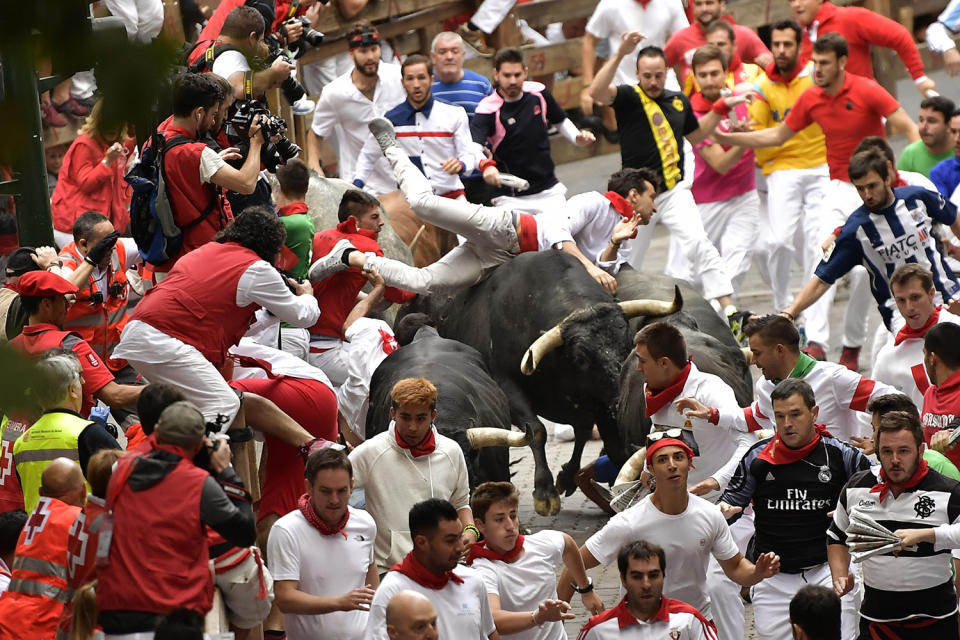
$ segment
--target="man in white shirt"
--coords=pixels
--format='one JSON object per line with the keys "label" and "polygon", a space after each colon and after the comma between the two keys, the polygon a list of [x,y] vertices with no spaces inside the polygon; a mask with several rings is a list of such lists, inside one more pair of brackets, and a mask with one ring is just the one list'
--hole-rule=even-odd
{"label": "man in white shirt", "polygon": [[411,590],[397,592],[391,599],[387,605],[385,617],[388,637],[392,640],[437,640],[437,612],[428,598],[422,594]]}
{"label": "man in white shirt", "polygon": [[623,639],[650,640],[668,637],[677,640],[714,640],[718,637],[715,625],[688,603],[662,596],[667,563],[664,548],[643,540],[638,540],[624,547],[616,557],[623,591],[627,594],[617,606],[591,618],[578,634],[578,640],[605,640],[609,638]]}
{"label": "man in white shirt", "polygon": [[353,489],[352,466],[344,451],[328,448],[312,453],[305,467],[305,493],[299,500],[298,509],[280,518],[271,529],[267,547],[268,562],[273,573],[277,607],[284,613],[286,635],[289,640],[307,640],[315,638],[362,639],[369,606],[379,582],[373,550],[376,528],[372,517],[362,510],[350,508],[348,502]]}
{"label": "man in white shirt", "polygon": [[396,593],[405,590],[416,591],[428,597],[438,612],[438,637],[454,640],[500,640],[489,607],[484,582],[475,571],[466,567],[458,568],[458,561],[465,549],[457,510],[446,500],[432,498],[413,505],[408,514],[408,527],[413,539],[413,549],[385,575],[371,603],[365,640],[387,640],[387,631],[385,621],[387,604]]}
{"label": "man in white shirt", "polygon": [[[410,158],[421,170],[430,182],[435,194],[454,199],[465,200],[464,188],[459,175],[472,172],[484,156],[481,147],[472,141],[466,111],[461,107],[435,100],[432,94],[432,64],[426,56],[416,54],[406,57],[401,66],[401,80],[407,99],[388,110],[383,116],[394,124],[398,140]],[[382,162],[382,152],[374,136],[370,135],[363,147],[355,169],[353,184],[362,189],[374,166]]]}
{"label": "man in white shirt", "polygon": [[923,342],[927,331],[938,323],[949,322],[960,324],[960,318],[935,303],[935,291],[930,270],[914,263],[908,263],[897,268],[891,277],[891,286],[893,297],[898,309],[906,324],[899,330],[894,338],[883,346],[877,355],[872,374],[872,378],[890,385],[910,397],[917,407],[922,407],[924,394],[930,383],[924,365]]}
{"label": "man in white shirt", "polygon": [[392,389],[391,423],[386,430],[360,444],[350,454],[356,487],[365,489],[367,509],[377,524],[375,555],[380,573],[386,572],[408,552],[412,543],[411,533],[406,526],[410,509],[415,504],[429,498],[443,499],[454,504],[460,521],[464,547],[468,547],[480,537],[474,524],[469,502],[469,480],[463,452],[456,442],[438,433],[432,423],[436,415],[437,388],[425,378],[406,378],[396,383]]}
{"label": "man in white shirt", "polygon": [[586,609],[596,614],[604,609],[586,572],[575,541],[567,533],[545,529],[529,535],[521,535],[517,513],[519,497],[516,487],[511,482],[485,482],[475,488],[471,501],[471,506],[484,539],[471,547],[466,563],[478,571],[486,586],[487,596],[498,632],[520,640],[567,640],[562,621],[574,619],[569,603],[557,599],[556,566],[562,562],[573,577],[575,590],[579,592]]}
{"label": "man in white shirt", "polygon": [[[363,25],[348,31],[347,38],[355,69],[339,77],[324,88],[314,113],[311,131],[306,144],[308,166],[321,176],[325,175],[320,163],[320,142],[335,133],[339,146],[339,174],[350,180],[355,173],[356,161],[369,135],[366,123],[404,100],[405,93],[401,83],[400,69],[397,65],[380,61],[381,41],[375,27]],[[378,193],[385,193],[394,190],[396,182],[386,162],[380,159],[366,181],[367,188]]]}
{"label": "man in white shirt", "polygon": [[[693,451],[687,442],[672,435],[668,435],[648,440],[646,451],[646,463],[656,481],[655,491],[635,505],[611,518],[601,530],[590,537],[580,550],[586,568],[613,563],[623,546],[641,538],[662,546],[671,570],[664,583],[664,591],[667,595],[692,605],[708,620],[715,620],[730,613],[722,610],[722,604],[712,608],[707,584],[710,558],[715,558],[727,576],[740,586],[751,586],[779,571],[779,557],[772,552],[760,555],[755,566],[742,556],[718,507],[687,491],[687,478],[693,458]],[[572,591],[566,571],[559,580],[558,594],[561,599],[568,599]],[[740,613],[740,635],[727,634],[720,628],[721,638],[743,638],[743,617]]]}

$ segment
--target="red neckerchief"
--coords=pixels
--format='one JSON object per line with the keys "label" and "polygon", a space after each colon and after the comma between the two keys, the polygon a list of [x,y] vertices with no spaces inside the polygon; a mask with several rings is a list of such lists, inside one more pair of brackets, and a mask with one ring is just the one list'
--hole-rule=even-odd
{"label": "red neckerchief", "polygon": [[402,561],[395,564],[390,571],[397,571],[405,575],[418,584],[424,587],[436,590],[443,589],[451,579],[457,584],[461,584],[465,581],[452,571],[448,571],[440,575],[435,574],[427,570],[414,556],[413,550],[406,555]]}
{"label": "red neckerchief", "polygon": [[764,70],[769,79],[775,82],[786,84],[793,80],[798,74],[806,68],[806,60],[801,54],[798,58],[797,62],[793,70],[787,77],[780,74],[774,61],[769,63]]}
{"label": "red neckerchief", "polygon": [[641,7],[645,10],[649,4],[652,0],[635,0],[640,3]]}
{"label": "red neckerchief", "polygon": [[701,91],[697,91],[692,93],[689,99],[693,110],[697,113],[703,113],[711,111],[713,105],[713,101],[707,100],[703,95]]}
{"label": "red neckerchief", "polygon": [[403,449],[409,450],[412,456],[416,458],[423,455],[427,455],[434,452],[436,448],[436,442],[432,425],[427,434],[419,444],[412,446],[406,443],[394,427],[395,438],[398,445]]}
{"label": "red neckerchief", "polygon": [[728,77],[732,76],[736,80],[737,73],[741,71],[743,67],[743,63],[738,53],[735,50],[728,66]]}
{"label": "red neckerchief", "polygon": [[904,187],[909,185],[902,177],[898,171],[896,174],[896,178],[894,182],[891,186],[894,188]]}
{"label": "red neckerchief", "polygon": [[356,225],[356,220],[351,215],[343,222],[339,223],[336,227],[336,230],[344,234],[356,234],[367,237],[376,241],[378,236],[378,235],[375,231],[367,229],[358,229]]}
{"label": "red neckerchief", "polygon": [[782,443],[779,433],[777,433],[769,443],[764,448],[758,457],[763,460],[775,465],[784,465],[794,463],[807,457],[819,443],[822,436],[830,436],[824,425],[817,424],[814,438],[806,445],[798,449],[793,449]]}
{"label": "red neckerchief", "polygon": [[345,531],[345,527],[348,521],[350,513],[348,508],[340,522],[336,526],[332,528],[325,524],[321,518],[316,513],[310,500],[309,494],[304,493],[298,500],[298,507],[300,511],[309,524],[319,531],[323,535],[330,535],[341,534],[347,540],[347,535]]}
{"label": "red neckerchief", "polygon": [[[621,215],[623,219],[629,221],[636,215],[632,205],[621,195],[613,191],[608,191],[602,195],[611,203],[609,204]],[[634,240],[637,236],[637,230],[629,237]]]}
{"label": "red neckerchief", "polygon": [[691,370],[691,364],[689,361],[672,383],[665,388],[660,390],[652,389],[649,384],[646,385],[645,394],[646,403],[645,412],[646,417],[650,417],[680,394],[686,382]]}
{"label": "red neckerchief", "polygon": [[508,563],[512,563],[520,554],[523,549],[524,536],[520,533],[513,548],[509,551],[502,554],[494,551],[487,546],[485,541],[478,542],[472,545],[466,560],[467,566],[471,565],[476,558],[486,558],[492,560],[499,560]]}
{"label": "red neckerchief", "polygon": [[[641,623],[631,614],[627,608],[627,598],[625,596],[616,607],[611,610],[621,630],[632,625],[637,625]],[[669,622],[669,603],[674,601],[662,596],[660,606],[654,615],[648,622],[660,621],[665,622]]]}
{"label": "red neckerchief", "polygon": [[938,322],[940,311],[943,306],[937,306],[924,325],[918,329],[913,329],[907,325],[900,329],[896,335],[894,345],[897,346],[907,339],[918,338],[923,338],[928,331]]}
{"label": "red neckerchief", "polygon": [[929,471],[929,467],[926,460],[921,457],[920,462],[916,470],[908,480],[902,484],[895,484],[888,481],[882,467],[880,471],[880,476],[881,482],[875,485],[870,489],[870,493],[879,493],[879,501],[883,501],[888,491],[894,486],[904,489],[910,489],[914,487],[922,481]]}
{"label": "red neckerchief", "polygon": [[291,215],[308,213],[309,209],[308,205],[304,202],[295,202],[283,207],[278,208],[277,211],[280,217],[288,216]]}

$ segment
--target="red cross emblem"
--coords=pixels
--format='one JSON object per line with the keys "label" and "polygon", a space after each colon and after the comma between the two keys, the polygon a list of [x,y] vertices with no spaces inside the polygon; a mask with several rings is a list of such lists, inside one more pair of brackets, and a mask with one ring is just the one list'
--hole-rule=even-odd
{"label": "red cross emblem", "polygon": [[49,504],[49,499],[42,496],[27,522],[24,528],[25,535],[24,540],[24,545],[31,545],[35,536],[43,530],[50,517]]}
{"label": "red cross emblem", "polygon": [[5,486],[7,477],[12,475],[14,467],[13,448],[13,443],[7,440],[0,441],[0,486]]}
{"label": "red cross emblem", "polygon": [[89,535],[85,528],[85,520],[86,514],[81,511],[75,520],[69,532],[67,560],[68,574],[72,579],[76,574],[78,567],[82,567],[85,563],[87,546]]}

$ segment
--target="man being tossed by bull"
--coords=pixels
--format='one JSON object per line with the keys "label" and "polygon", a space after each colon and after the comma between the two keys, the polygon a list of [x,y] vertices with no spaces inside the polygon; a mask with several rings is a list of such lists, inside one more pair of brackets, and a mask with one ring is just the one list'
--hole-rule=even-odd
{"label": "man being tossed by bull", "polygon": [[521,252],[543,250],[558,247],[578,258],[593,276],[610,292],[615,292],[616,282],[611,274],[622,263],[621,244],[636,234],[637,226],[648,222],[654,210],[655,184],[646,173],[631,173],[632,180],[611,180],[611,190],[606,194],[610,209],[616,212],[613,223],[596,246],[585,248],[588,258],[577,247],[573,234],[582,235],[567,219],[566,215],[532,215],[499,207],[487,207],[435,196],[428,180],[397,143],[393,125],[383,117],[370,121],[369,127],[393,169],[401,189],[415,213],[425,221],[462,236],[467,240],[435,263],[423,268],[416,268],[394,260],[359,251],[346,239],[340,241],[324,256],[315,261],[309,272],[310,281],[317,282],[350,266],[367,271],[376,267],[388,285],[428,295],[438,291],[450,291],[470,286],[482,280],[488,270],[510,260]]}

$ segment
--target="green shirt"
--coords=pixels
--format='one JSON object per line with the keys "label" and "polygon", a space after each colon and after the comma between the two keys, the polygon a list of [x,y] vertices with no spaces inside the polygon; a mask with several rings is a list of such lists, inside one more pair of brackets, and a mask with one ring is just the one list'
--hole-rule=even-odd
{"label": "green shirt", "polygon": [[948,149],[945,153],[938,155],[931,154],[925,145],[922,140],[917,140],[906,147],[903,151],[897,163],[897,168],[900,170],[916,172],[928,177],[933,167],[943,160],[954,156],[954,152],[953,148]]}
{"label": "green shirt", "polygon": [[928,463],[929,468],[955,480],[960,481],[960,470],[945,456],[939,452],[928,448],[923,453],[923,458]]}
{"label": "green shirt", "polygon": [[285,244],[297,257],[298,261],[296,266],[289,271],[294,277],[300,280],[306,279],[310,264],[310,254],[315,231],[315,227],[311,217],[308,213],[298,213],[280,217],[287,233]]}

